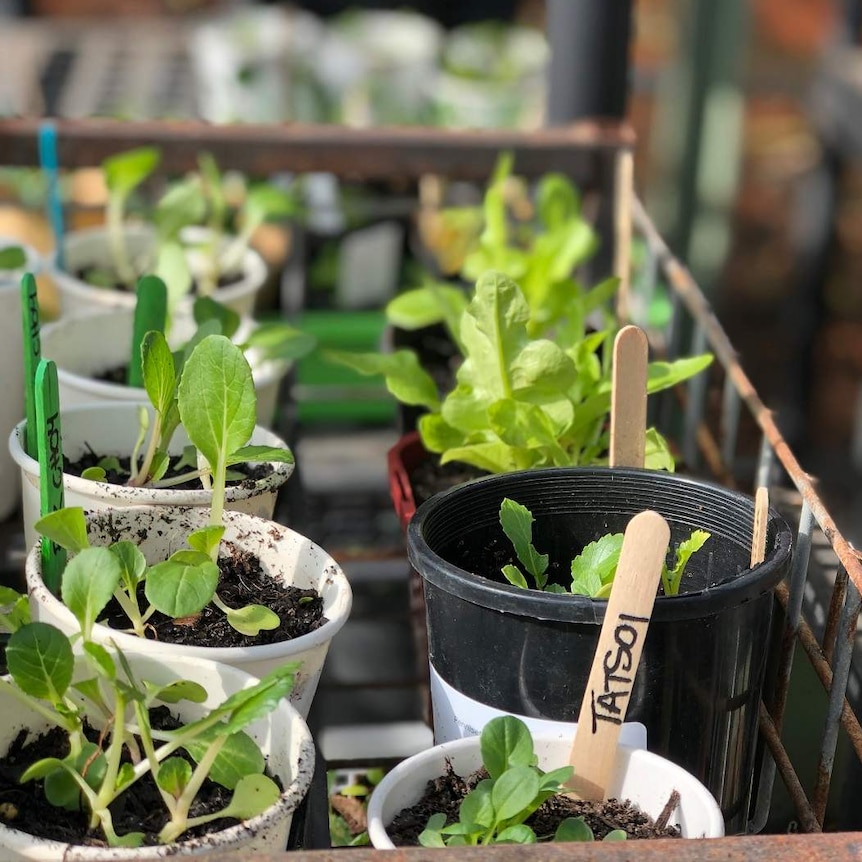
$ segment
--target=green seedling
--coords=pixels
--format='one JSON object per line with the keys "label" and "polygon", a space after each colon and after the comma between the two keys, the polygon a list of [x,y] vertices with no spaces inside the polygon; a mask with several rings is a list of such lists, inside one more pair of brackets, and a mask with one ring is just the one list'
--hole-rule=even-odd
{"label": "green seedling", "polygon": [[[77,663],[71,639],[50,624],[21,621],[19,610],[26,598],[0,594],[0,624],[12,631],[6,651],[9,676],[0,678],[0,697],[11,697],[33,710],[48,722],[68,732],[69,754],[63,758],[50,757],[28,765],[20,781],[42,781],[46,800],[60,808],[87,812],[91,830],[98,830],[110,847],[139,847],[147,837],[141,831],[117,835],[110,809],[147,774],[153,775],[168,816],[157,841],[166,844],[179,840],[188,829],[225,817],[245,819],[255,816],[277,801],[281,792],[273,780],[264,775],[265,757],[245,728],[271,711],[292,690],[297,664],[287,664],[275,670],[254,685],[231,696],[199,718],[172,730],[157,730],[150,722],[150,708],[162,705],[172,706],[182,701],[203,703],[208,693],[196,682],[180,679],[160,686],[137,676],[125,655],[117,649],[111,650],[89,639],[93,620],[101,613],[111,594],[104,589],[104,577],[111,567],[115,577],[122,565],[118,556],[102,547],[101,561],[92,585],[83,572],[67,569],[62,588],[76,599],[69,605],[81,628]],[[199,790],[208,777],[233,793],[222,810],[196,817],[190,814]],[[100,745],[89,742],[84,734],[85,720],[100,724]],[[194,763],[177,755],[183,749]]]}
{"label": "green seedling", "polygon": [[[463,351],[454,389],[442,396],[433,378],[421,366],[415,352],[402,349],[389,354],[327,353],[329,357],[364,374],[384,373],[388,390],[404,404],[424,407],[427,411],[417,425],[426,450],[440,454],[442,463],[458,461],[492,473],[548,466],[575,466],[607,463],[609,442],[608,425],[612,388],[610,349],[617,326],[586,334],[583,324],[590,311],[601,307],[617,288],[614,280],[604,282],[578,300],[578,308],[557,330],[553,339],[530,336],[530,307],[517,283],[499,272],[487,272],[478,279],[473,295],[460,317],[458,342]],[[713,359],[707,355],[649,364],[647,391],[653,393],[668,389],[704,370]],[[672,470],[675,463],[664,438],[653,428],[646,430],[646,468]]]}
{"label": "green seedling", "polygon": [[[528,508],[508,498],[503,498],[499,514],[500,525],[513,547],[518,560],[523,568],[510,564],[503,566],[501,571],[510,584],[525,589],[534,588],[545,592],[578,594],[605,600],[610,594],[623,543],[623,533],[607,534],[588,544],[571,562],[571,583],[568,589],[558,584],[548,582],[549,556],[538,553],[533,545],[532,526],[535,520]],[[710,532],[695,530],[676,549],[673,566],[663,565],[661,577],[664,594],[668,596],[678,595],[685,569],[691,557],[701,549],[710,537]],[[530,586],[524,572],[531,577],[534,587]]]}
{"label": "green seedling", "polygon": [[[136,476],[155,474],[163,473],[168,459],[165,438],[180,420],[198,453],[198,469],[178,478],[184,482],[195,476],[207,482],[212,492],[209,525],[187,536],[188,547],[174,552],[166,561],[148,567],[138,549],[121,541],[122,566],[106,568],[107,574],[99,575],[94,554],[101,550],[89,548],[83,509],[65,508],[37,522],[36,529],[76,555],[67,565],[67,570],[93,566],[93,582],[101,577],[102,590],[114,596],[129,619],[134,633],[144,637],[147,620],[157,610],[175,619],[194,616],[211,603],[224,613],[230,625],[245,635],[256,635],[260,630],[277,628],[278,616],[260,604],[232,610],[217,596],[219,544],[224,531],[223,518],[226,484],[230,465],[254,461],[293,461],[289,449],[247,445],[255,424],[256,405],[251,370],[240,349],[223,335],[209,335],[197,344],[184,363],[178,383],[175,360],[160,332],[147,333],[143,363],[145,386],[155,408],[155,417],[141,466],[136,469]],[[142,609],[138,603],[138,586],[143,581],[148,607]]]}
{"label": "green seedling", "polygon": [[[582,817],[569,817],[562,821],[553,835],[538,835],[526,822],[549,798],[566,791],[565,783],[572,777],[572,766],[565,766],[546,773],[538,767],[531,734],[524,722],[511,716],[499,716],[486,724],[479,738],[483,765],[489,777],[480,781],[461,802],[458,821],[447,825],[445,813],[432,814],[418,839],[423,847],[470,846],[497,844],[532,844],[541,841],[593,841],[594,834]],[[613,830],[603,840],[610,841],[627,839],[624,830]]]}
{"label": "green seedling", "polygon": [[153,173],[160,161],[160,151],[153,147],[142,147],[114,155],[103,161],[102,167],[108,192],[108,201],[106,211],[106,225],[109,237],[115,273],[120,282],[130,289],[138,275],[129,258],[124,235],[124,225],[125,209],[130,195],[143,181]]}

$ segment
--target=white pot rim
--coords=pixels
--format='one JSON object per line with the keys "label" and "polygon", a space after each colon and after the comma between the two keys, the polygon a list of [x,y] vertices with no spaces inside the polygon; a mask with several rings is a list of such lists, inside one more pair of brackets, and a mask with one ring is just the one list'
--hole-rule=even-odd
{"label": "white pot rim", "polygon": [[[90,858],[88,851],[92,851],[92,859],[122,862],[138,859],[143,851],[158,853],[160,857],[207,856],[221,849],[228,849],[247,833],[254,833],[272,821],[281,819],[296,808],[308,792],[311,782],[313,769],[297,769],[292,781],[286,786],[275,803],[259,814],[238,824],[207,834],[206,838],[187,839],[163,845],[147,845],[141,848],[109,848],[81,845],[71,845],[66,842],[41,838],[8,827],[0,821],[0,848],[7,847],[24,850],[30,847],[35,850],[41,849],[45,854],[33,858],[65,858],[70,848],[74,848],[75,858]],[[314,764],[316,755],[312,736],[305,721],[288,699],[282,698],[273,711],[280,710],[295,714],[291,717],[291,728],[300,735],[298,764],[305,762]],[[187,656],[177,654],[171,661],[198,666],[202,664],[212,665],[211,670],[221,675],[234,673],[248,679],[241,687],[249,687],[259,680],[241,669],[228,666],[206,659],[195,659],[192,663]],[[127,653],[133,666],[136,660],[153,661],[151,657]]]}
{"label": "white pot rim", "polygon": [[[113,304],[133,307],[136,300],[134,292],[96,287],[82,280],[74,273],[59,267],[56,249],[48,258],[46,268],[61,291],[86,299],[111,297]],[[224,304],[258,291],[266,279],[268,268],[262,256],[253,247],[247,247],[244,252],[241,266],[237,274],[237,282],[217,288],[213,298]],[[94,239],[107,239],[108,232],[105,226],[100,225],[67,232],[63,239],[64,249],[68,252],[68,245],[79,240]],[[150,223],[129,221],[124,224],[123,229],[127,235],[156,239],[156,231]],[[184,301],[193,301],[194,296],[185,296]]]}
{"label": "white pot rim", "polygon": [[[396,849],[386,831],[386,826],[383,822],[383,809],[385,798],[404,778],[428,765],[443,764],[447,755],[451,757],[460,753],[464,754],[478,750],[480,739],[477,735],[439,744],[404,760],[387,773],[371,794],[367,809],[368,834],[374,847],[378,849]],[[636,758],[649,764],[651,771],[671,769],[679,773],[681,782],[689,786],[681,792],[699,790],[710,802],[706,835],[724,836],[724,822],[719,806],[706,788],[690,773],[665,758],[646,750],[620,745],[618,749],[630,758]],[[559,743],[559,738],[534,733],[533,738],[536,743],[551,741]]]}
{"label": "white pot rim", "polygon": [[[155,505],[199,507],[207,505],[211,499],[211,492],[203,489],[187,490],[167,488],[137,488],[85,479],[76,475],[63,473],[64,486],[71,491],[96,499],[111,500],[130,504],[141,503],[145,500]],[[271,473],[248,486],[244,483],[227,487],[225,491],[225,502],[231,503],[278,490],[288,479],[294,471],[295,463],[263,462],[271,467]],[[83,413],[92,414],[95,421],[98,415],[127,409],[131,421],[135,419],[139,406],[150,406],[148,401],[114,403],[96,402],[91,404],[75,405],[60,411],[61,429],[64,416]],[[23,445],[26,423],[26,419],[18,423],[8,438],[8,449],[13,460],[25,473],[39,477],[41,464],[26,453]],[[268,429],[256,426],[254,434],[271,438],[267,445],[288,447],[284,441]],[[110,452],[99,454],[114,455],[119,453]]]}
{"label": "white pot rim", "polygon": [[[290,660],[292,656],[329,643],[346,622],[352,605],[352,593],[347,579],[340,567],[320,546],[298,533],[277,523],[244,513],[226,510],[223,514],[223,522],[227,528],[233,527],[247,533],[256,531],[267,536],[270,541],[299,540],[308,544],[309,550],[318,553],[328,561],[326,569],[330,573],[334,599],[329,609],[323,608],[328,621],[315,630],[295,638],[274,643],[232,647],[202,646],[175,644],[174,649],[182,655],[228,663],[240,651],[254,662],[272,659]],[[30,600],[50,604],[59,619],[77,629],[77,622],[72,614],[48,589],[42,580],[40,548],[38,542],[28,553],[26,564]],[[172,515],[181,513],[190,519],[203,521],[209,510],[202,508],[132,506],[127,508],[86,513],[89,519],[112,519],[114,528],[123,533],[123,522],[131,523],[142,514],[152,515],[157,510]],[[97,623],[93,630],[114,640],[120,649],[131,651],[140,650],[141,638]],[[319,588],[318,592],[325,601],[324,590]]]}

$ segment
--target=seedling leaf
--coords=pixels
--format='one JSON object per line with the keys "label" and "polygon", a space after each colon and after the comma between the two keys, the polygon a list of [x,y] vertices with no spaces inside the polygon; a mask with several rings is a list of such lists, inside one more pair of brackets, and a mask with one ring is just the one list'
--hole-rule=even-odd
{"label": "seedling leaf", "polygon": [[35,528],[41,535],[45,536],[56,544],[73,553],[78,553],[89,546],[84,511],[82,507],[66,507],[47,514],[36,522]]}

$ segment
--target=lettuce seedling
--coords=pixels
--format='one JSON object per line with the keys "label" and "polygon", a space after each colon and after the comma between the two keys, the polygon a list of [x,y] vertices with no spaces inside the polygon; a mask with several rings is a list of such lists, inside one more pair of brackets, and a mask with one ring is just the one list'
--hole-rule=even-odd
{"label": "lettuce seedling", "polygon": [[23,248],[17,245],[8,245],[0,249],[0,271],[13,271],[18,270],[24,267],[27,259],[26,254]]}
{"label": "lettuce seedling", "polygon": [[[566,783],[574,772],[570,765],[546,773],[537,766],[532,737],[528,728],[522,721],[512,716],[500,716],[489,721],[481,732],[480,743],[483,765],[489,777],[480,781],[465,797],[460,805],[458,822],[446,825],[446,814],[432,814],[419,838],[420,844],[425,847],[468,846],[495,844],[529,844],[541,841],[593,841],[593,833],[582,817],[568,817],[560,823],[553,836],[538,835],[525,823],[543,803],[555,795],[566,792]],[[610,832],[603,840],[626,840],[626,832],[618,829]]]}
{"label": "lettuce seedling", "polygon": [[[111,596],[102,587],[106,576],[117,577],[121,562],[111,551],[100,547],[95,583],[88,585],[85,573],[67,569],[62,588],[76,599],[69,606],[81,627],[81,645],[77,659],[85,668],[76,675],[72,640],[52,625],[39,622],[22,624],[14,618],[19,602],[0,595],[0,624],[13,631],[6,650],[9,677],[0,677],[0,696],[12,697],[69,734],[69,753],[65,758],[49,757],[28,765],[20,781],[42,780],[45,798],[57,807],[88,812],[90,829],[99,830],[110,847],[139,847],[147,837],[141,831],[117,835],[109,808],[147,774],[153,775],[167,813],[167,822],[158,835],[159,844],[178,841],[188,829],[225,817],[245,819],[258,815],[280,798],[280,788],[264,773],[265,757],[244,728],[270,712],[293,688],[297,663],[277,668],[253,686],[233,694],[202,717],[170,730],[155,729],[150,722],[150,708],[186,701],[202,704],[207,692],[194,681],[178,679],[166,685],[156,685],[136,675],[129,660],[120,650],[107,648],[90,640],[92,624]],[[200,816],[190,814],[197,795],[207,777],[233,792],[229,802],[221,810]],[[84,732],[86,721],[99,723],[100,744],[89,742]],[[193,764],[176,754],[182,749],[192,758]]]}
{"label": "lettuce seedling", "polygon": [[134,283],[137,275],[129,259],[124,233],[124,218],[126,204],[130,195],[156,168],[160,160],[160,151],[153,147],[142,147],[114,155],[104,160],[102,166],[108,193],[108,201],[106,211],[106,225],[108,232],[115,273],[120,282],[130,288]]}
{"label": "lettuce seedling", "polygon": [[[509,498],[504,498],[500,506],[499,521],[504,533],[511,542],[521,566],[533,580],[536,589],[547,592],[578,594],[600,599],[609,598],[623,543],[623,533],[607,534],[588,544],[571,562],[571,584],[568,590],[561,585],[548,582],[549,557],[538,553],[532,542],[532,525],[535,520],[529,509]],[[710,532],[695,530],[676,549],[673,566],[663,565],[661,577],[664,594],[670,596],[678,595],[685,568],[692,556],[699,551],[710,537]],[[530,588],[524,573],[517,565],[507,564],[502,567],[501,572],[512,585],[526,589]]]}

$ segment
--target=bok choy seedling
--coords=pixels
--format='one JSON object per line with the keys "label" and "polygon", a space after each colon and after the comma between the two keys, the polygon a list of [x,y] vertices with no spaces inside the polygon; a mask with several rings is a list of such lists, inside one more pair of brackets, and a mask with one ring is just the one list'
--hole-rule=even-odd
{"label": "bok choy seedling", "polygon": [[[573,768],[567,765],[546,773],[538,767],[531,733],[524,722],[512,716],[499,716],[488,722],[480,734],[480,746],[483,765],[488,774],[464,798],[460,805],[458,821],[447,825],[444,813],[432,814],[418,838],[423,847],[470,846],[494,844],[530,844],[542,841],[594,841],[593,831],[582,817],[567,817],[559,824],[553,835],[538,835],[526,822],[545,802],[555,795],[566,792],[566,783],[573,775]],[[604,841],[626,840],[626,831],[615,828],[605,836]]]}
{"label": "bok choy seedling", "polygon": [[[513,564],[504,565],[501,572],[512,585],[526,589],[533,588],[546,592],[579,594],[601,599],[609,598],[620,556],[623,540],[623,533],[607,534],[588,544],[571,562],[571,583],[568,589],[558,584],[548,582],[549,556],[539,553],[533,545],[532,528],[535,518],[528,508],[507,497],[501,503],[499,515],[500,525],[513,547],[521,568]],[[691,557],[701,549],[710,537],[710,532],[695,530],[677,546],[672,567],[664,564],[661,577],[664,594],[670,596],[678,595],[685,569]],[[528,583],[526,574],[532,579],[534,587]]]}
{"label": "bok choy seedling", "polygon": [[[62,589],[81,628],[81,649],[74,653],[71,639],[52,625],[20,619],[21,599],[4,592],[0,597],[0,625],[12,632],[6,651],[9,677],[0,677],[0,697],[13,698],[68,734],[70,752],[64,757],[48,757],[26,766],[21,782],[42,781],[45,798],[56,807],[88,814],[90,830],[98,830],[109,847],[140,847],[149,839],[143,832],[116,833],[110,807],[124,796],[135,794],[135,785],[150,773],[155,781],[167,814],[156,841],[166,844],[179,840],[188,829],[225,817],[248,820],[278,801],[281,790],[264,772],[265,757],[245,728],[271,711],[292,690],[297,664],[288,664],[276,669],[254,685],[236,693],[198,718],[169,731],[152,727],[150,708],[184,702],[203,703],[208,693],[197,682],[181,679],[159,686],[136,674],[133,661],[116,648],[111,650],[91,640],[92,625],[113,594],[110,584],[123,578],[125,555],[101,547],[81,552],[64,572]],[[197,796],[207,777],[233,792],[227,804],[218,811],[196,816],[191,813]],[[85,734],[85,721],[98,723],[100,744],[90,742]],[[185,750],[192,763],[179,755]]]}

